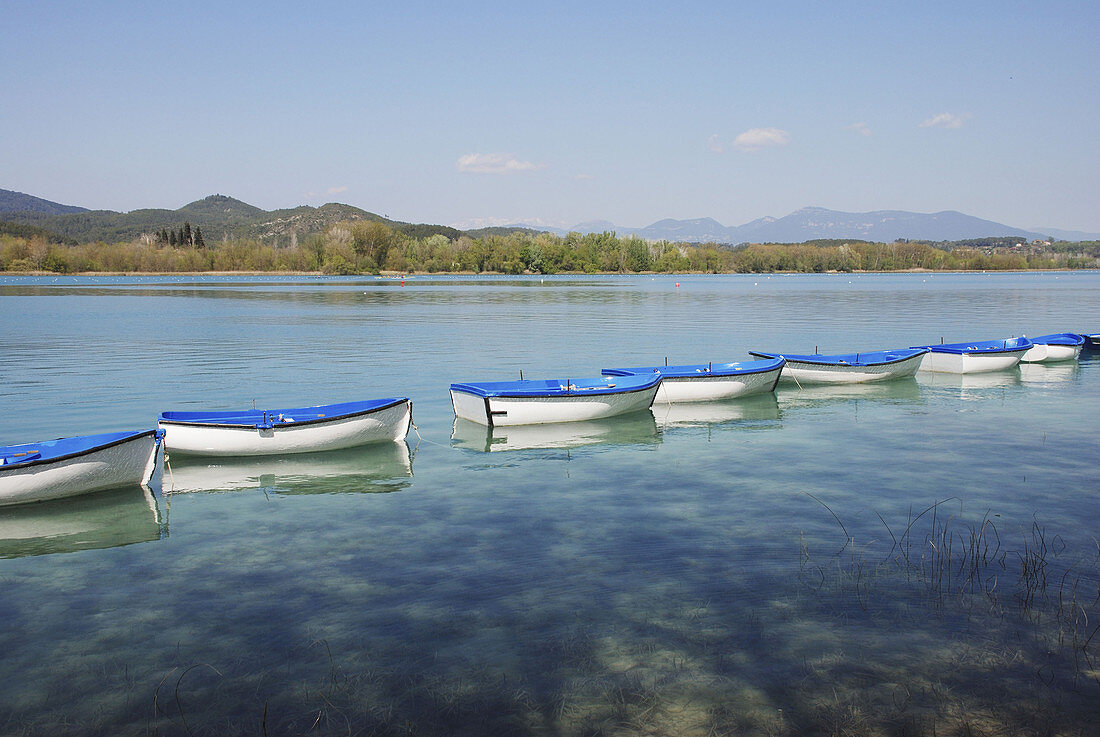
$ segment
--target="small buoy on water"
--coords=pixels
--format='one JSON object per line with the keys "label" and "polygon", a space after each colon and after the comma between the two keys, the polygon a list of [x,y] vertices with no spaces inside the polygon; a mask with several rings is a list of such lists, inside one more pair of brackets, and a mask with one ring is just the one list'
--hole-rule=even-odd
{"label": "small buoy on water", "polygon": [[403,278],[401,281],[401,285],[402,287],[405,286],[405,281]]}
{"label": "small buoy on water", "polygon": [[678,282],[676,283],[675,284],[675,285],[677,288],[680,287],[680,283]]}

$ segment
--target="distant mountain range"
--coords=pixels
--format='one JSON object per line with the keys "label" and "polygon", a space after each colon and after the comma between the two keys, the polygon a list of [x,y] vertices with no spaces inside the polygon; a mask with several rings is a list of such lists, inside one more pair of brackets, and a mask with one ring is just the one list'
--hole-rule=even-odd
{"label": "distant mountain range", "polygon": [[60,204],[18,192],[0,189],[0,221],[54,234],[60,239],[77,242],[130,240],[163,229],[178,229],[186,222],[201,228],[208,244],[226,237],[246,237],[285,245],[342,221],[369,220],[384,222],[396,230],[419,238],[439,233],[453,239],[464,233],[475,236],[503,233],[518,229],[566,233],[572,231],[584,233],[614,232],[621,236],[634,235],[650,240],[666,240],[676,242],[713,242],[733,245],[752,242],[796,243],[820,239],[845,239],[892,242],[898,239],[948,241],[1005,236],[1029,240],[1052,238],[1069,241],[1100,240],[1100,234],[1048,228],[1025,230],[951,211],[927,214],[899,211],[848,213],[813,207],[803,208],[782,218],[764,217],[739,226],[725,226],[711,218],[684,220],[664,219],[642,228],[625,227],[601,220],[580,223],[569,229],[550,228],[540,223],[520,223],[465,231],[455,227],[394,221],[352,206],[336,203],[267,211],[224,195],[212,195],[174,210],[145,209],[122,213]]}
{"label": "distant mountain range", "polygon": [[1100,239],[1100,234],[1052,229],[1026,230],[952,211],[927,214],[893,210],[862,213],[849,213],[808,206],[781,218],[764,217],[739,226],[725,226],[711,218],[684,220],[664,219],[642,228],[625,227],[606,221],[593,221],[580,223],[570,229],[549,229],[561,234],[571,231],[586,233],[610,231],[622,236],[631,234],[650,240],[667,240],[677,242],[713,242],[730,244],[771,242],[780,243],[794,243],[822,239],[854,239],[881,242],[892,242],[899,239],[938,241],[952,241],[1002,236],[1015,237],[1028,240],[1052,238],[1075,241]]}

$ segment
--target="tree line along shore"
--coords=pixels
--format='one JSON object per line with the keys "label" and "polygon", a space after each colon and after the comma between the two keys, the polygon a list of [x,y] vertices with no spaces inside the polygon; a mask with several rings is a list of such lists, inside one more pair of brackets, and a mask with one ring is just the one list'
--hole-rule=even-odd
{"label": "tree line along shore", "polygon": [[1100,242],[1023,242],[1009,237],[938,243],[911,241],[881,243],[853,240],[824,240],[793,244],[749,244],[735,247],[711,243],[687,244],[606,233],[557,235],[543,232],[521,231],[479,237],[435,235],[417,237],[401,233],[378,221],[341,222],[288,246],[277,247],[257,239],[239,238],[212,242],[191,238],[175,238],[162,231],[121,243],[60,244],[43,236],[0,233],[0,272],[74,273],[301,272],[343,275],[393,273],[551,274],[566,273],[765,273],[788,272],[1036,270],[1100,268]]}

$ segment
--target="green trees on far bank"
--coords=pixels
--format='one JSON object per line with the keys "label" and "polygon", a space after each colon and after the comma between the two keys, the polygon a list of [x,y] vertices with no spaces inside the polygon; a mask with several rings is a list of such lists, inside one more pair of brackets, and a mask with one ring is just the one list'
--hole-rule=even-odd
{"label": "green trees on far bank", "polygon": [[683,272],[734,273],[930,270],[1015,270],[1049,268],[1100,268],[1100,243],[1033,245],[1022,251],[1009,248],[983,248],[954,244],[950,248],[917,242],[878,243],[834,241],[798,244],[756,244],[734,248],[713,244],[682,244],[604,233],[559,235],[519,231],[476,238],[461,234],[453,238],[439,233],[418,237],[397,231],[382,222],[361,220],[339,223],[281,249],[256,239],[228,239],[207,248],[200,230],[187,223],[179,231],[163,230],[130,242],[62,245],[36,235],[0,234],[0,271],[98,272],[190,272],[197,271],[320,272],[332,274],[453,272],[514,274]]}
{"label": "green trees on far bank", "polygon": [[184,226],[179,229],[178,233],[174,230],[162,229],[156,233],[156,240],[159,245],[201,248],[205,248],[206,245],[199,226],[192,230],[189,222],[185,222]]}

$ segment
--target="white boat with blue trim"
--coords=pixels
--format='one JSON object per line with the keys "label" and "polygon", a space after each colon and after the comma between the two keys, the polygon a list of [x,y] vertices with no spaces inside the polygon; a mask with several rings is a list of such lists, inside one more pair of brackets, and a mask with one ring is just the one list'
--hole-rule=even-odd
{"label": "white boat with blue trim", "polygon": [[165,433],[165,445],[169,452],[209,456],[256,456],[316,452],[348,448],[378,442],[396,442],[405,438],[411,423],[411,401],[405,397],[356,401],[291,409],[263,410],[170,411],[160,414],[159,426]]}
{"label": "white boat with blue trim", "polygon": [[728,363],[638,367],[634,368],[605,368],[600,372],[606,376],[645,376],[660,375],[661,381],[654,402],[659,403],[698,402],[715,401],[773,391],[783,369],[784,361],[781,357],[764,360]]}
{"label": "white boat with blue trim", "polygon": [[1025,337],[1005,339],[922,346],[915,347],[928,350],[920,366],[920,371],[925,371],[964,374],[990,372],[1012,368],[1017,365],[1022,357],[1034,345]]}
{"label": "white boat with blue trim", "polygon": [[814,384],[846,384],[887,381],[912,376],[917,372],[926,349],[893,349],[843,354],[793,354],[750,351],[750,355],[763,358],[783,358],[786,362],[781,377],[783,382],[793,382],[799,385]]}
{"label": "white boat with blue trim", "polygon": [[50,500],[118,487],[149,484],[156,481],[162,467],[163,449],[163,432],[152,430],[118,432],[63,438],[33,443],[0,447],[0,505]]}
{"label": "white boat with blue trim", "polygon": [[1054,362],[1078,359],[1086,341],[1085,336],[1072,333],[1060,333],[1041,336],[1029,339],[1034,345],[1023,354],[1020,362],[1027,363]]}
{"label": "white boat with blue trim", "polygon": [[646,409],[652,404],[661,382],[660,374],[638,376],[603,377],[582,379],[452,383],[450,391],[454,413],[458,417],[491,427],[594,420]]}

